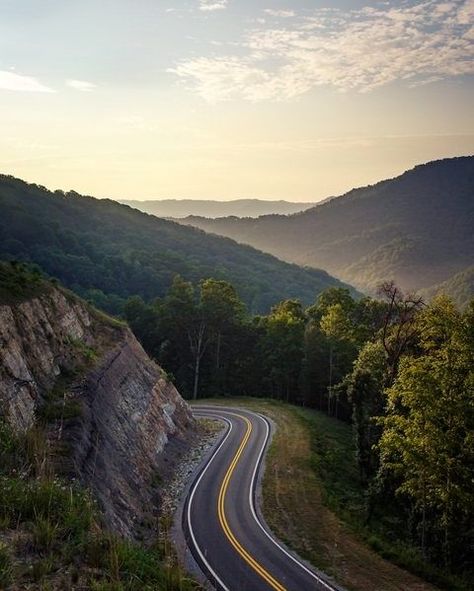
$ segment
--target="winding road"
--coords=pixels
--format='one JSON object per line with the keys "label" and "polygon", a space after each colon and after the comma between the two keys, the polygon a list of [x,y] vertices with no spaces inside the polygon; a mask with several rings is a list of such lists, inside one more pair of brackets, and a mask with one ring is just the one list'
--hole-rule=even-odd
{"label": "winding road", "polygon": [[271,425],[264,416],[241,409],[230,409],[222,407],[197,406],[192,409],[196,416],[218,419],[225,423],[226,429],[222,438],[196,476],[189,490],[183,513],[183,527],[188,545],[196,561],[214,587],[220,591],[338,591],[338,587],[304,563],[295,555],[287,550],[273,535],[261,518],[257,505],[257,488],[264,455],[271,434]]}

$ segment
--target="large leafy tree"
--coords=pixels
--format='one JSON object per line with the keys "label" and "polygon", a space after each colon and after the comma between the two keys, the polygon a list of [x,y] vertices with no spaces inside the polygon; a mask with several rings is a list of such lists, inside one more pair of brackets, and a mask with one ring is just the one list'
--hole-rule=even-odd
{"label": "large leafy tree", "polygon": [[200,306],[203,320],[205,324],[210,347],[212,351],[210,365],[210,378],[212,393],[222,394],[227,385],[226,380],[233,362],[240,354],[238,349],[242,342],[242,328],[247,323],[245,306],[232,285],[225,281],[212,279],[208,279],[200,283]]}
{"label": "large leafy tree", "polygon": [[377,469],[377,458],[374,452],[374,446],[380,438],[381,428],[375,419],[384,413],[385,398],[383,390],[384,386],[386,368],[384,350],[382,344],[378,341],[373,342],[369,341],[363,347],[354,363],[353,371],[345,380],[349,399],[352,405],[352,422],[356,446],[356,454],[362,483],[367,483],[374,475]]}
{"label": "large leafy tree", "polygon": [[264,363],[265,379],[271,396],[289,401],[296,401],[299,390],[299,381],[302,367],[305,324],[305,315],[300,302],[295,300],[287,300],[274,307],[269,315],[261,319],[260,324],[262,335],[260,342],[260,355]]}
{"label": "large leafy tree", "polygon": [[398,492],[410,499],[421,514],[420,532],[423,551],[427,548],[427,532],[431,533],[431,543],[441,554],[446,564],[450,565],[453,559],[453,546],[456,546],[456,561],[467,553],[455,543],[461,530],[464,534],[464,544],[469,529],[472,543],[473,535],[469,527],[474,517],[474,351],[473,343],[474,317],[472,306],[463,317],[449,300],[441,297],[423,312],[417,321],[420,334],[418,354],[402,357],[398,374],[392,386],[387,391],[388,400],[387,415],[381,419],[383,431],[379,444],[381,459],[381,470],[393,473],[398,479]]}

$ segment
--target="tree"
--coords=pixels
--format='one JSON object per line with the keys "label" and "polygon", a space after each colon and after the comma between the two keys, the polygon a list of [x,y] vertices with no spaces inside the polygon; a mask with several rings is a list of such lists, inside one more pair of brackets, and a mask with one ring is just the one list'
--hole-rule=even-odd
{"label": "tree", "polygon": [[245,306],[238,296],[236,291],[230,283],[213,279],[208,279],[201,282],[200,287],[200,303],[202,310],[202,316],[206,324],[210,341],[213,346],[214,354],[214,361],[212,370],[214,389],[219,393],[225,382],[225,364],[230,361],[225,358],[225,349],[223,354],[223,349],[229,347],[237,335],[238,329],[244,321],[245,315]]}
{"label": "tree", "polygon": [[[421,513],[421,547],[425,553],[428,526],[437,540],[436,545],[448,567],[453,559],[452,547],[456,542],[460,530],[468,531],[467,524],[473,520],[474,494],[474,353],[472,337],[474,330],[472,308],[463,317],[447,298],[437,300],[421,314],[417,322],[421,337],[419,343],[421,354],[403,356],[398,374],[392,386],[387,390],[388,402],[387,415],[379,420],[384,429],[379,444],[382,471],[391,472],[399,478],[398,492],[409,497]],[[466,553],[465,548],[457,545],[456,559]],[[435,514],[431,522],[427,521],[428,512]],[[442,538],[436,538],[439,527],[442,531]]]}
{"label": "tree", "polygon": [[207,328],[202,308],[199,301],[197,301],[194,288],[192,284],[183,280],[180,276],[176,276],[170,289],[164,301],[164,315],[169,334],[177,347],[182,351],[180,355],[182,359],[181,368],[183,368],[187,356],[183,351],[189,351],[191,355],[191,363],[193,375],[192,382],[192,398],[196,399],[198,395],[201,361],[208,345],[208,339]]}
{"label": "tree", "polygon": [[288,401],[294,401],[298,398],[299,386],[303,355],[303,341],[305,326],[305,315],[300,302],[295,300],[286,300],[274,307],[270,315],[261,319],[260,324],[263,330],[260,346],[260,352],[263,360],[265,373],[270,389],[271,396],[284,399]]}
{"label": "tree", "polygon": [[416,339],[417,333],[416,317],[418,312],[423,308],[424,303],[422,298],[412,294],[404,295],[402,291],[391,281],[383,284],[379,289],[379,293],[386,302],[386,311],[384,317],[382,331],[382,343],[386,354],[388,369],[387,378],[388,380],[387,385],[391,385],[395,378],[401,356]]}
{"label": "tree", "polygon": [[139,296],[133,296],[126,301],[124,308],[124,315],[134,333],[136,334],[149,354],[155,357],[159,356],[161,341],[161,318],[158,301],[153,305],[146,304]]}
{"label": "tree", "polygon": [[385,379],[385,357],[382,343],[378,342],[369,342],[362,348],[354,365],[353,371],[346,379],[348,396],[352,406],[352,421],[356,447],[356,455],[358,463],[360,476],[363,483],[367,483],[375,474],[378,466],[374,446],[378,443],[381,433],[381,428],[375,418],[383,414],[385,398],[383,390]]}

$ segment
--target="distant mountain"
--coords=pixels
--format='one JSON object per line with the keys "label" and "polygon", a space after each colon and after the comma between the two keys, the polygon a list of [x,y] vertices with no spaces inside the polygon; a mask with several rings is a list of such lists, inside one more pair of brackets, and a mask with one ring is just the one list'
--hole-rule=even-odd
{"label": "distant mountain", "polygon": [[474,263],[474,156],[435,161],[418,166],[396,178],[351,191],[299,214],[288,216],[265,216],[254,219],[225,218],[214,220],[193,217],[181,221],[211,232],[230,237],[242,243],[246,243],[286,260],[302,265],[324,268],[336,276],[364,290],[374,290],[381,281],[393,278],[404,289],[427,288],[436,285],[465,270]]}
{"label": "distant mountain", "polygon": [[38,264],[43,270],[83,296],[92,299],[95,304],[116,313],[127,297],[137,294],[148,300],[165,295],[176,273],[193,282],[210,277],[231,281],[253,313],[267,312],[272,305],[285,298],[299,298],[306,304],[313,302],[318,294],[327,287],[343,285],[322,270],[306,269],[280,261],[272,256],[222,237],[210,236],[199,230],[155,217],[110,200],[82,196],[74,192],[49,191],[43,187],[26,183],[10,176],[0,176],[0,258],[24,260]]}
{"label": "distant mountain", "polygon": [[165,218],[183,218],[191,215],[195,215],[210,218],[216,218],[226,216],[249,217],[256,217],[269,214],[290,214],[302,211],[314,206],[314,203],[297,203],[285,201],[270,201],[255,199],[242,199],[227,201],[180,199],[165,199],[163,200],[147,200],[143,201],[125,200],[119,200],[119,202],[130,206],[146,213]]}

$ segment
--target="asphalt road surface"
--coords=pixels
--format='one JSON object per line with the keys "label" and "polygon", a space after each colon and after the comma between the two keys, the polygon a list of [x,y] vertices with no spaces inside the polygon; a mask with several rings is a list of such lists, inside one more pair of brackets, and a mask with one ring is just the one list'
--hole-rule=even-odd
{"label": "asphalt road surface", "polygon": [[271,431],[270,423],[265,417],[248,411],[220,407],[200,406],[193,409],[195,415],[221,419],[226,425],[225,434],[197,475],[190,488],[183,511],[183,527],[188,545],[195,559],[214,587],[220,591],[340,591],[337,587],[321,574],[316,572],[281,545],[262,521],[256,505],[256,492],[260,469]]}

